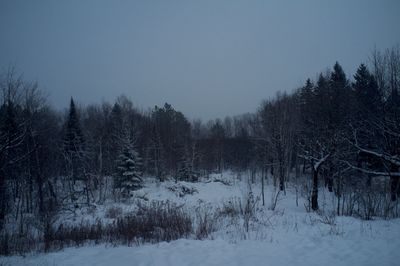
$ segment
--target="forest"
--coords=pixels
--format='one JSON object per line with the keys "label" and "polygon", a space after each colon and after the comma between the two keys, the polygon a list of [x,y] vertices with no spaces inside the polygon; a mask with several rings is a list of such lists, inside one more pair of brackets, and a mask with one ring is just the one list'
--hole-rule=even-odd
{"label": "forest", "polygon": [[[377,217],[388,219],[399,217],[400,171],[400,47],[396,46],[383,51],[374,50],[364,64],[360,64],[352,76],[347,76],[339,63],[334,63],[333,67],[307,79],[304,85],[289,92],[278,92],[275,97],[264,100],[258,107],[257,112],[207,121],[191,120],[168,103],[146,110],[138,109],[127,96],[120,96],[113,102],[105,102],[84,106],[75,98],[65,99],[69,104],[67,111],[52,107],[39,83],[25,80],[12,66],[1,74],[0,85],[0,253],[5,255],[32,249],[18,241],[30,232],[46,245],[54,240],[56,229],[53,225],[57,215],[63,212],[75,212],[81,208],[111,202],[126,202],[135,197],[135,192],[146,185],[146,179],[152,178],[161,183],[167,180],[194,182],[205,180],[211,175],[229,170],[235,173],[247,173],[257,186],[262,186],[262,204],[265,205],[264,186],[273,186],[277,197],[293,187],[298,195],[305,195],[307,212],[318,212],[321,208],[319,192],[326,188],[335,198],[335,216],[351,216],[366,220]],[[91,239],[89,234],[80,237]]]}

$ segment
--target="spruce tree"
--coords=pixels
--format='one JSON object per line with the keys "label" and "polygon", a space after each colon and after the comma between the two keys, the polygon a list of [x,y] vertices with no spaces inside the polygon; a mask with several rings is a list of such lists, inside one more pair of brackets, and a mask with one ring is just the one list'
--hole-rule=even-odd
{"label": "spruce tree", "polygon": [[355,82],[352,84],[355,95],[356,96],[359,109],[360,112],[371,114],[376,114],[376,113],[380,107],[381,103],[381,98],[377,83],[373,75],[371,75],[369,71],[365,65],[361,64],[357,70],[356,74],[354,76]]}
{"label": "spruce tree", "polygon": [[333,88],[338,89],[343,89],[347,87],[348,80],[347,82],[346,76],[341,65],[337,62],[336,62],[333,67],[333,71],[331,74],[331,76],[330,81]]}
{"label": "spruce tree", "polygon": [[67,174],[75,181],[82,178],[84,174],[84,155],[85,143],[76,109],[73,99],[71,98],[70,104],[70,108],[68,118],[65,125],[64,146],[64,150],[66,155],[67,161]]}
{"label": "spruce tree", "polygon": [[326,104],[329,104],[327,112],[330,130],[333,132],[337,131],[343,123],[350,109],[350,100],[348,96],[350,91],[349,87],[349,83],[344,72],[342,68],[337,61],[334,66],[330,77],[329,96],[329,102]]}
{"label": "spruce tree", "polygon": [[143,182],[141,170],[142,161],[140,156],[135,146],[135,143],[132,137],[126,135],[123,141],[123,145],[116,161],[117,168],[114,177],[114,187],[120,190],[123,196],[125,197],[129,196],[131,191],[137,190],[143,186]]}

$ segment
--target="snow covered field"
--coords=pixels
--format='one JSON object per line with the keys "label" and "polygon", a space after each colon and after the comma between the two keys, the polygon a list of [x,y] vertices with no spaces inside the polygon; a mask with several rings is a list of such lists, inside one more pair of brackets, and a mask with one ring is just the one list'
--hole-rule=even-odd
{"label": "snow covered field", "polygon": [[[128,246],[113,246],[109,244],[95,245],[90,244],[79,248],[67,248],[61,251],[45,254],[31,254],[24,256],[0,257],[0,265],[170,265],[326,265],[400,265],[400,219],[364,221],[351,217],[335,217],[330,214],[333,196],[323,191],[320,196],[321,205],[325,213],[320,215],[306,212],[304,205],[305,199],[300,197],[297,207],[294,189],[289,187],[286,195],[280,194],[275,211],[269,210],[274,192],[268,183],[265,194],[266,205],[262,206],[260,197],[261,189],[257,182],[250,187],[255,199],[256,213],[249,223],[249,231],[246,230],[244,218],[226,218],[216,224],[216,230],[205,240],[197,240],[193,237],[169,242]],[[170,181],[162,183],[150,182],[136,194],[144,201],[149,202],[154,200],[174,202],[194,215],[199,210],[212,212],[222,208],[229,202],[243,203],[250,190],[247,179],[238,180],[233,174],[225,173],[223,176],[214,176],[212,180],[229,180],[230,186],[221,182],[177,183]],[[108,220],[104,216],[110,204],[96,206],[96,210],[86,213],[84,209],[78,217],[62,217],[64,223],[80,222],[84,219],[90,222],[97,219]],[[111,204],[116,207],[120,207],[125,214],[135,209],[133,204]],[[178,195],[180,185],[193,189],[194,194]]]}

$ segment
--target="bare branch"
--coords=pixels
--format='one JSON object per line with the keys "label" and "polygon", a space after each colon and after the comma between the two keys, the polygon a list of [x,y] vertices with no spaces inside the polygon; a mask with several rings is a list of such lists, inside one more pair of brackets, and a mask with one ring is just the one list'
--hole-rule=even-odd
{"label": "bare branch", "polygon": [[387,172],[375,171],[358,167],[355,166],[346,161],[341,161],[348,165],[351,169],[359,171],[364,173],[373,175],[378,176],[392,176],[400,177],[400,172]]}

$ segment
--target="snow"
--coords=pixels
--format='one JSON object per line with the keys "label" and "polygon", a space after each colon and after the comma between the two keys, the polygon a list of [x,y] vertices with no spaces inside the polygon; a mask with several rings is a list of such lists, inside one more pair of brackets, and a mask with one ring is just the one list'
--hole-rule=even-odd
{"label": "snow", "polygon": [[[315,231],[311,230],[298,235],[294,233],[287,234],[283,237],[269,239],[265,241],[245,240],[234,243],[220,239],[203,241],[182,239],[168,243],[164,242],[159,244],[128,247],[124,246],[112,247],[103,245],[78,248],[69,248],[59,252],[36,256],[5,258],[5,265],[67,265],[156,265],[171,265],[175,266],[186,265],[309,265],[398,265],[400,255],[398,251],[400,226],[397,220],[396,227],[390,228],[395,224],[385,223],[379,225],[385,229],[381,234],[370,236],[366,232],[363,237],[357,232],[353,232],[349,235],[344,237],[330,236],[318,236]],[[352,228],[356,231],[361,229]]]}
{"label": "snow", "polygon": [[[400,258],[400,219],[364,221],[351,217],[338,217],[328,216],[333,195],[325,191],[320,194],[321,205],[327,215],[318,215],[314,213],[307,213],[304,207],[304,199],[299,198],[299,207],[295,203],[295,194],[289,186],[286,196],[282,192],[275,211],[267,210],[274,192],[270,185],[267,185],[265,207],[257,200],[257,218],[251,222],[249,232],[243,229],[242,219],[237,221],[226,219],[207,240],[198,240],[194,238],[151,244],[115,247],[109,244],[95,245],[90,244],[79,248],[67,248],[61,251],[45,254],[31,254],[24,256],[0,257],[0,265],[146,265],[282,265],[325,265],[398,265]],[[222,206],[224,202],[242,199],[249,190],[246,180],[239,181],[232,173],[224,173],[224,175],[212,176],[211,180],[229,180],[233,185],[226,185],[221,182],[205,182],[193,183],[168,181],[161,183],[147,181],[144,188],[134,193],[141,198],[163,201],[168,200],[183,206],[190,211],[200,208],[214,210]],[[126,214],[135,208],[131,204],[113,204],[99,205],[95,213],[80,218],[90,221],[100,218],[104,220],[105,210],[111,206],[120,206]],[[181,196],[169,188],[183,186],[193,189],[193,194]],[[256,198],[260,196],[261,187],[253,184],[252,190]]]}

